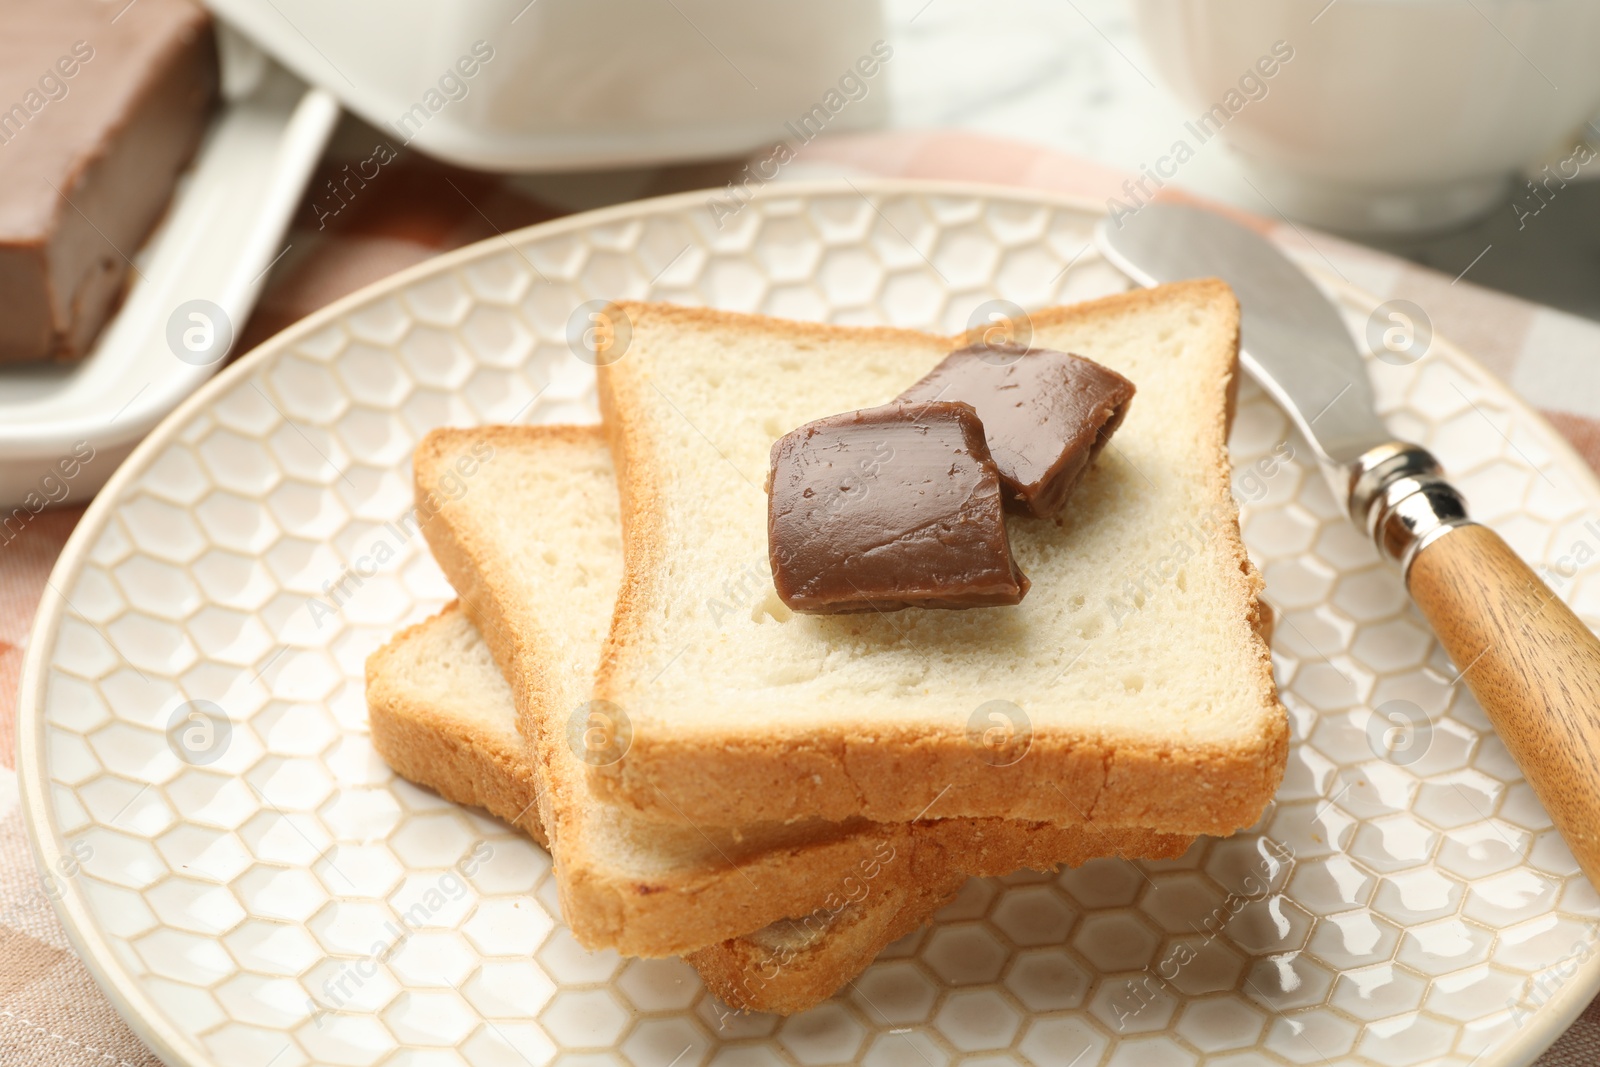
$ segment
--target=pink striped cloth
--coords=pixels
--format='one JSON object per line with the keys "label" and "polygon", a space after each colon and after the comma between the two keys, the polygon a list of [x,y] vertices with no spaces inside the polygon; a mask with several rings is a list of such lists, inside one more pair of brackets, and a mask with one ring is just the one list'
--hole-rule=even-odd
{"label": "pink striped cloth", "polygon": [[[46,512],[0,550],[0,964],[0,1065],[155,1067],[159,1062],[120,1020],[73,953],[42,891],[18,811],[14,776],[16,693],[21,658],[48,572],[81,514],[81,508]],[[236,350],[241,352],[330,301],[442,251],[558,216],[564,212],[527,195],[512,181],[438,164],[408,152],[384,168],[384,179],[334,217],[314,206],[315,193],[347,163],[366,156],[381,135],[360,126],[345,130],[323,168],[293,226],[290,253],[278,264]],[[1600,328],[1597,324],[1485,289],[1325,235],[1294,230],[1293,236],[1359,271],[1353,281],[1383,297],[1410,299],[1428,310],[1435,331],[1461,344],[1544,413],[1595,468],[1600,464]],[[800,159],[806,171],[978,181],[1080,194],[1101,200],[1122,194],[1124,174],[1034,145],[962,132],[889,132],[820,139],[807,145]],[[1600,1062],[1600,1005],[1598,1000],[1538,1063],[1544,1067],[1587,1067]],[[644,196],[724,183],[737,173],[737,163],[662,168],[647,181]],[[1284,224],[1253,217],[1250,224],[1271,231]]]}

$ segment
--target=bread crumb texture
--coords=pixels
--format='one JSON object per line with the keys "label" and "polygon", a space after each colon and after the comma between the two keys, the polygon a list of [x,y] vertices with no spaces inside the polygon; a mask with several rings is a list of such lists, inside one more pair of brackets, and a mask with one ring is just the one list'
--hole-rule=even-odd
{"label": "bread crumb texture", "polygon": [[[1238,305],[1225,285],[1210,279],[1132,293],[1033,315],[1033,344],[1085,355],[1131,378],[1139,388],[1124,424],[1056,520],[1011,519],[1012,550],[1034,587],[1019,607],[807,617],[771,611],[763,483],[774,438],[817,417],[884,403],[942,359],[956,340],[896,330],[827,327],[663,305],[621,304],[633,331],[627,357],[602,369],[600,382],[627,528],[622,589],[594,694],[626,710],[633,736],[626,759],[588,772],[605,797],[656,820],[717,824],[753,820],[992,816],[1223,834],[1254,821],[1282,778],[1288,729],[1256,623],[1258,580],[1242,548],[1225,443],[1237,364]],[[1010,729],[1015,762],[998,761],[985,740]]]}

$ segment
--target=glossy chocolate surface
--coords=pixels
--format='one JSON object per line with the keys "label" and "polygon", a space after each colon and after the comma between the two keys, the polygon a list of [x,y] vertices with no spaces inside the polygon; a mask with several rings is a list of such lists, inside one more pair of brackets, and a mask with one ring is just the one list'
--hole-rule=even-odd
{"label": "glossy chocolate surface", "polygon": [[984,440],[983,427],[971,405],[954,401],[911,405],[895,404],[818,419],[784,436],[772,447],[769,480],[769,556],[779,597],[794,611],[818,614],[897,610],[908,607],[955,608],[1017,604],[1029,586],[1010,556],[999,475]]}
{"label": "glossy chocolate surface", "polygon": [[953,352],[931,372],[900,395],[901,402],[960,401],[971,404],[982,421],[988,445],[1003,482],[1007,509],[1039,518],[1059,514],[1071,492],[1122,421],[1136,389],[1128,379],[1088,359],[1063,352],[1006,345],[976,345]]}

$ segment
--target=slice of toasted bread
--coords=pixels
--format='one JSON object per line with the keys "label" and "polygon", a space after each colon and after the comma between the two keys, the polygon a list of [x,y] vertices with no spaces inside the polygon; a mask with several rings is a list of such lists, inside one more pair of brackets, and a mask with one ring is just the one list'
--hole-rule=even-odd
{"label": "slice of toasted bread", "polygon": [[[597,427],[500,427],[433,431],[419,446],[414,460],[419,512],[430,545],[507,679],[541,790],[531,796],[550,842],[564,913],[579,942],[642,956],[675,955],[753,931],[779,919],[835,910],[848,900],[863,871],[883,863],[885,850],[898,858],[873,879],[882,886],[913,881],[925,849],[945,858],[952,876],[1002,874],[1024,866],[1047,869],[1099,855],[1164,856],[1181,853],[1191,839],[1132,828],[1090,831],[999,820],[944,820],[915,825],[809,820],[732,825],[657,823],[600,801],[591,790],[584,740],[594,708],[588,705],[592,675],[608,627],[622,568],[618,506],[608,450]],[[449,767],[448,761],[391,753],[380,738],[380,748],[401,768]]]}
{"label": "slice of toasted bread", "polygon": [[[593,694],[625,711],[633,731],[627,759],[590,771],[606,798],[661,820],[912,819],[937,799],[938,815],[998,816],[1224,835],[1256,821],[1284,773],[1288,734],[1266,646],[1256,632],[1258,579],[1241,543],[1225,442],[1237,364],[1238,304],[1224,283],[1204,279],[1034,313],[1031,344],[1085,355],[1132,379],[1139,388],[1125,421],[1058,519],[1010,521],[1011,550],[1033,588],[1018,607],[827,616],[789,615],[770,590],[764,481],[772,441],[815,418],[885,403],[933,367],[958,341],[905,331],[832,327],[666,305],[620,304],[611,313],[628,321],[626,353],[600,370],[600,398],[618,467],[627,541],[625,582]],[[756,574],[751,603],[729,612],[726,589]],[[998,754],[985,741],[1009,732]]]}
{"label": "slice of toasted bread", "polygon": [[[545,844],[547,839],[538,815],[539,773],[519,733],[510,689],[467,615],[451,604],[440,614],[402,632],[369,659],[367,673],[369,716],[373,744],[398,774],[455,802],[479,806]],[[924,924],[966,879],[936,837],[909,845],[905,838],[887,834],[877,839],[869,862],[838,873],[837,899],[821,902],[809,913],[687,954],[712,991],[735,1008],[788,1014],[815,1005],[863,970],[888,943]],[[1154,834],[1073,832],[1046,829],[1041,840],[1054,840],[1049,860],[1075,866],[1123,847],[1146,856],[1179,855],[1187,841]],[[1015,848],[1023,835],[1002,827],[988,864],[998,870],[1035,858],[1028,850],[1006,852],[1005,841]]]}

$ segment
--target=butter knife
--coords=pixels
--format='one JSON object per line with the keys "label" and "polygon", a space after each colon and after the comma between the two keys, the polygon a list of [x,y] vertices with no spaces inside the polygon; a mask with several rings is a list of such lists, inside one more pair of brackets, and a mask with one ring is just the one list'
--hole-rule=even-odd
{"label": "butter knife", "polygon": [[1600,640],[1491,529],[1470,521],[1463,498],[1444,476],[1436,458],[1418,445],[1395,439],[1378,417],[1364,363],[1338,311],[1305,274],[1264,237],[1213,212],[1185,204],[1151,203],[1117,222],[1102,220],[1095,240],[1108,261],[1144,286],[1210,275],[1232,286],[1241,304],[1241,364],[1285,411],[1306,439],[1348,516],[1375,540],[1380,555],[1398,567],[1408,591],[1481,706],[1591,882],[1600,887]]}

